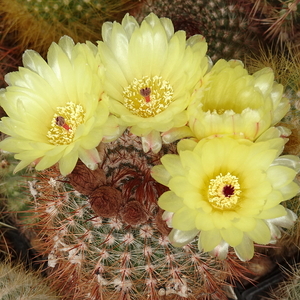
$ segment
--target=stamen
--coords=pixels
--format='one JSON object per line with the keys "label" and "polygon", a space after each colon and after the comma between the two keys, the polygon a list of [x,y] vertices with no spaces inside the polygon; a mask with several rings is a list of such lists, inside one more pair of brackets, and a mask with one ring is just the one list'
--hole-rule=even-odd
{"label": "stamen", "polygon": [[67,102],[65,107],[57,107],[57,113],[55,113],[51,122],[51,126],[47,134],[50,143],[56,145],[64,145],[72,143],[77,127],[84,122],[84,112],[83,107],[72,102]]}
{"label": "stamen", "polygon": [[237,204],[240,197],[239,196],[241,192],[239,183],[237,177],[228,173],[224,177],[221,172],[220,176],[219,174],[216,178],[210,180],[210,184],[208,190],[208,199],[212,206],[218,209],[224,210],[225,209],[233,209]]}
{"label": "stamen", "polygon": [[169,82],[164,80],[158,76],[148,77],[150,76],[145,76],[140,79],[134,78],[131,84],[123,90],[124,102],[124,106],[132,113],[139,116],[144,118],[153,117],[163,111],[172,103],[173,99],[173,89]]}

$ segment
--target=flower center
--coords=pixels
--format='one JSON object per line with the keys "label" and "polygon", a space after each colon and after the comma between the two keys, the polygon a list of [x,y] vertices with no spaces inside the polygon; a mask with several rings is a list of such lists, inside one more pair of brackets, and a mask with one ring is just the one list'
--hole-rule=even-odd
{"label": "flower center", "polygon": [[158,76],[151,77],[145,76],[141,79],[134,79],[130,85],[123,90],[124,102],[124,106],[134,114],[144,118],[152,117],[160,113],[166,109],[170,104],[173,100],[173,89],[169,82],[164,80]]}
{"label": "flower center", "polygon": [[208,198],[213,207],[223,210],[226,209],[233,209],[238,202],[240,193],[241,193],[239,182],[237,177],[228,173],[224,177],[222,173],[214,179],[210,179],[210,184],[208,190]]}
{"label": "flower center", "polygon": [[83,107],[72,102],[68,102],[66,106],[62,107],[57,107],[57,113],[55,113],[51,122],[51,127],[48,132],[47,135],[50,143],[56,145],[63,145],[70,144],[73,140],[77,127],[84,122],[84,111]]}

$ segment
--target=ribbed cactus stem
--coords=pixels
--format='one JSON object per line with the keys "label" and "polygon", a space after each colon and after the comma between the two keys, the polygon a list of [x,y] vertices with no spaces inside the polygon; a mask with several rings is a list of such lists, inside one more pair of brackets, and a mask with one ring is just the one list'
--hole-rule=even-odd
{"label": "ribbed cactus stem", "polygon": [[51,1],[45,0],[31,0],[27,1],[21,0],[2,0],[0,9],[1,21],[3,25],[3,30],[2,34],[4,37],[13,32],[13,45],[17,47],[21,53],[28,48],[34,49],[43,55],[45,55],[48,48],[53,41],[57,42],[61,36],[68,35],[73,38],[75,42],[83,42],[89,40],[94,42],[101,39],[101,27],[103,22],[108,21],[119,20],[129,11],[140,4],[134,0],[68,0],[55,0]]}
{"label": "ribbed cactus stem", "polygon": [[57,300],[61,298],[54,293],[47,284],[44,277],[43,279],[37,272],[26,271],[21,265],[16,265],[14,266],[9,263],[0,262],[0,299],[15,299],[38,300]]}
{"label": "ribbed cactus stem", "polygon": [[[167,236],[169,230],[163,226],[156,200],[164,190],[147,175],[153,165],[159,163],[158,157],[164,153],[171,153],[175,151],[175,145],[164,146],[160,154],[143,153],[140,138],[135,137],[126,131],[123,136],[116,141],[109,144],[101,145],[99,151],[103,158],[100,168],[106,175],[106,182],[100,181],[99,186],[90,187],[92,196],[104,187],[121,192],[122,200],[118,213],[112,217],[103,217],[95,214],[90,196],[81,194],[69,184],[75,181],[79,190],[82,170],[76,176],[62,177],[57,169],[53,167],[38,174],[31,188],[35,201],[36,218],[39,220],[35,227],[39,238],[35,243],[47,258],[52,280],[57,287],[63,290],[65,299],[101,299],[105,300],[126,299],[136,300],[153,299],[227,299],[225,290],[230,288],[229,280],[243,276],[245,268],[231,252],[228,259],[223,262],[198,251],[196,240],[182,248],[176,248],[171,245]],[[81,177],[99,175],[102,179],[101,171],[86,171],[95,173]],[[141,205],[127,206],[135,201]],[[106,212],[112,207],[108,203]],[[228,269],[228,264],[234,267]]]}
{"label": "ribbed cactus stem", "polygon": [[178,0],[174,1],[167,0],[146,2],[145,1],[140,11],[136,13],[139,21],[151,11],[161,17],[167,17],[173,20],[175,30],[185,30],[188,37],[197,34],[202,34],[206,39],[208,43],[208,55],[215,61],[220,58],[229,59],[239,59],[243,58],[245,52],[255,48],[256,42],[250,34],[249,27],[249,22],[244,11],[235,3],[231,1],[213,0],[206,1],[202,0],[194,0],[184,1]]}

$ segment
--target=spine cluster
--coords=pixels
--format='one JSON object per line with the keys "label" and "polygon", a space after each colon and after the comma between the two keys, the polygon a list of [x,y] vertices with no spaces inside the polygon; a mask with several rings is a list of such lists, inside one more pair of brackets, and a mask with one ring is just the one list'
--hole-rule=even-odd
{"label": "spine cluster", "polygon": [[[246,269],[232,252],[225,261],[219,261],[204,253],[199,253],[196,241],[182,248],[174,248],[167,238],[168,230],[160,225],[158,208],[153,199],[163,192],[153,184],[147,174],[153,164],[157,164],[155,154],[144,154],[139,140],[133,139],[127,131],[118,141],[108,144],[104,149],[101,145],[100,152],[104,157],[100,170],[106,173],[106,181],[94,179],[98,187],[93,187],[94,191],[105,186],[116,189],[121,195],[121,209],[111,217],[105,217],[95,214],[89,190],[84,191],[86,195],[80,193],[71,186],[69,182],[76,181],[79,187],[79,179],[62,177],[54,167],[40,173],[31,184],[31,189],[34,199],[37,222],[36,227],[38,238],[36,243],[48,260],[49,271],[56,287],[63,291],[65,299],[101,299],[105,300],[120,299],[140,300],[145,299],[227,299],[226,294],[231,288],[230,282],[240,277],[245,277]],[[135,220],[134,224],[123,217],[122,210],[132,201],[139,202],[147,217],[142,217],[135,209],[128,212]],[[161,151],[172,151],[165,148]]]}
{"label": "spine cluster", "polygon": [[58,41],[61,36],[66,35],[70,36],[77,42],[85,42],[86,40],[95,41],[101,39],[101,25],[106,21],[122,18],[125,13],[137,6],[138,2],[129,0],[122,1],[82,0],[56,0],[52,1],[42,0],[33,0],[29,1],[15,0],[3,0],[1,3],[0,13],[3,26],[3,31],[1,32],[2,38],[12,39],[12,44],[19,49],[20,53],[29,48],[37,51],[45,56],[48,48],[53,41]]}

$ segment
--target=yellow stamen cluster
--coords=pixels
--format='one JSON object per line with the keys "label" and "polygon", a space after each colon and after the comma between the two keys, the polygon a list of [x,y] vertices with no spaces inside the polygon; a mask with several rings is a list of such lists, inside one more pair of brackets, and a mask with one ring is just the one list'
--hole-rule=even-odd
{"label": "yellow stamen cluster", "polygon": [[219,174],[216,178],[210,180],[210,184],[208,190],[208,198],[213,207],[223,210],[226,209],[233,209],[238,202],[240,193],[241,193],[239,182],[237,177],[228,173],[224,177],[221,172],[220,176]]}
{"label": "yellow stamen cluster", "polygon": [[134,114],[144,118],[152,117],[160,113],[166,109],[170,104],[173,100],[173,89],[168,81],[164,80],[159,76],[150,77],[145,75],[142,79],[134,79],[130,85],[123,90],[124,102],[124,106],[128,109]]}
{"label": "yellow stamen cluster", "polygon": [[48,132],[47,135],[50,143],[56,145],[65,145],[70,144],[73,140],[76,130],[76,129],[80,124],[84,123],[84,111],[83,107],[72,102],[67,102],[67,105],[63,107],[57,107],[57,113],[55,113],[51,122],[51,127]]}

